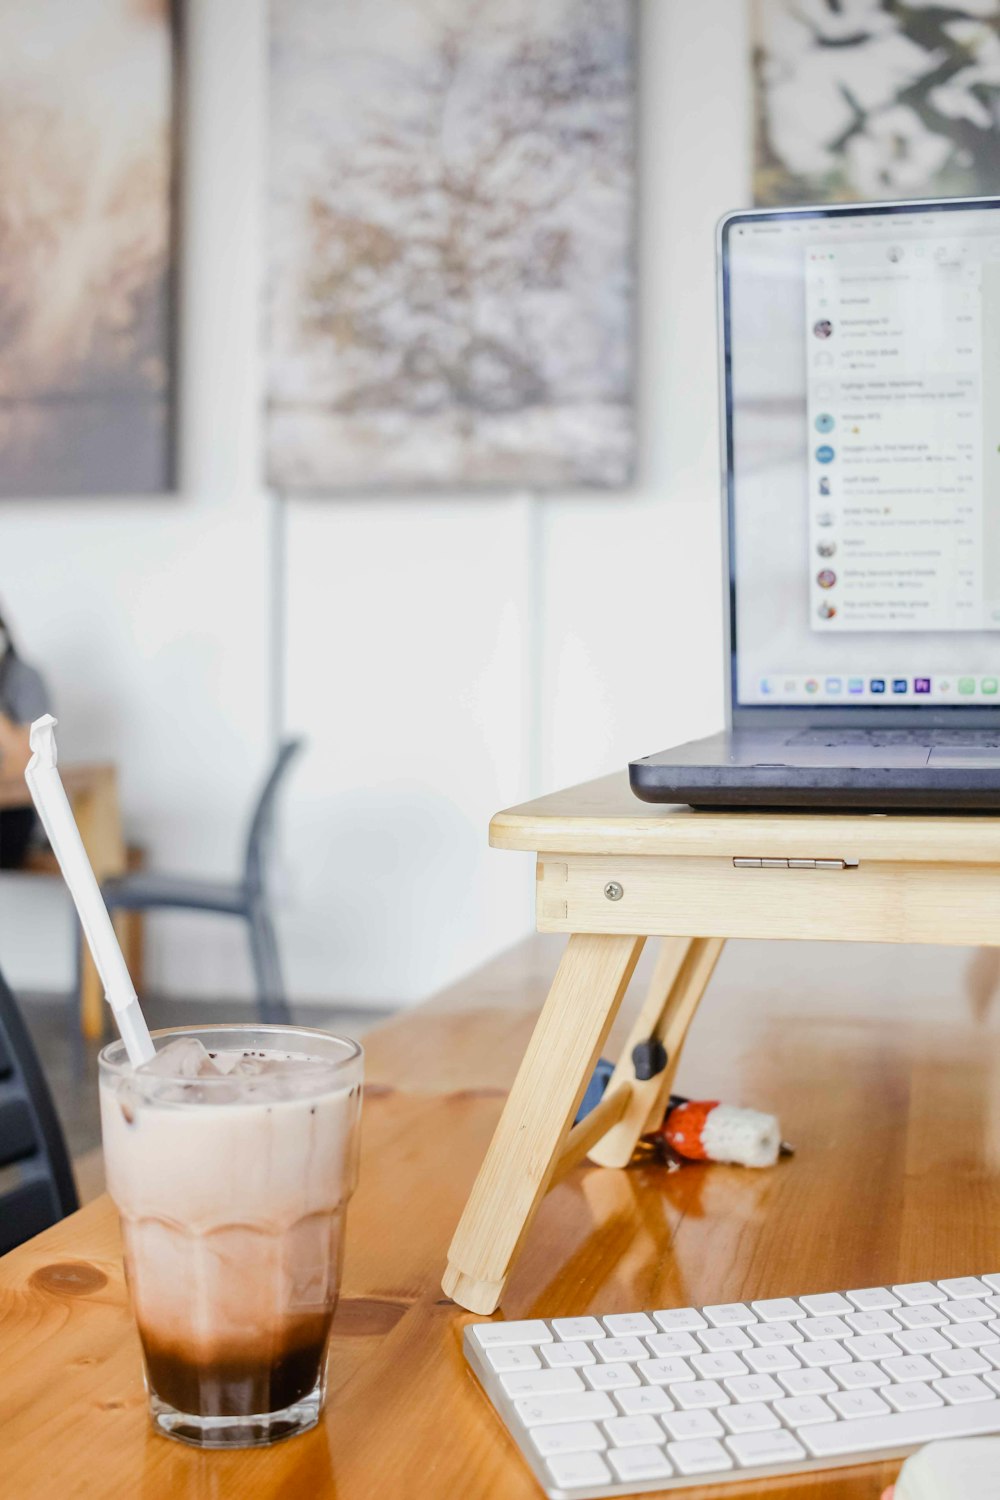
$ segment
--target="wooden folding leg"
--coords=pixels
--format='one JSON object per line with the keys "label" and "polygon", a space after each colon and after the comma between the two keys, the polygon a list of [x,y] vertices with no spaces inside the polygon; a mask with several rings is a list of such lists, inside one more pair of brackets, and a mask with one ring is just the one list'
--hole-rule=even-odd
{"label": "wooden folding leg", "polygon": [[568,944],[493,1138],[452,1241],[443,1288],[461,1306],[484,1315],[497,1307],[520,1245],[552,1177],[563,1144],[643,946],[644,938],[631,936],[572,935]]}
{"label": "wooden folding leg", "polygon": [[[641,1135],[659,1124],[668,1101],[686,1035],[722,950],[725,940],[718,938],[664,938],[649,988],[607,1088],[608,1096],[631,1083],[626,1102],[615,1124],[587,1151],[591,1160],[602,1166],[624,1167],[629,1162]],[[636,1080],[631,1054],[636,1044],[655,1036],[661,1040],[668,1056],[666,1069],[649,1080]]]}

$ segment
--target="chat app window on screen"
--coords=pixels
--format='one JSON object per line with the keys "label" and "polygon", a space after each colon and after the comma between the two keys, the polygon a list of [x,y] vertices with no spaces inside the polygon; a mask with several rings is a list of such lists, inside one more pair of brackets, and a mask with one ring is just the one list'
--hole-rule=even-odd
{"label": "chat app window on screen", "polygon": [[930,205],[897,212],[767,215],[736,223],[728,237],[731,442],[738,702],[749,704],[864,704],[869,707],[1000,706],[1000,211],[983,204],[951,209]]}
{"label": "chat app window on screen", "polygon": [[[987,443],[997,450],[1000,345],[1000,243],[958,237],[916,242],[847,244],[818,239],[806,246],[806,355],[809,438],[811,625],[818,632],[1000,629],[1000,561],[995,548],[985,548]],[[984,420],[990,396],[993,401],[991,421]]]}

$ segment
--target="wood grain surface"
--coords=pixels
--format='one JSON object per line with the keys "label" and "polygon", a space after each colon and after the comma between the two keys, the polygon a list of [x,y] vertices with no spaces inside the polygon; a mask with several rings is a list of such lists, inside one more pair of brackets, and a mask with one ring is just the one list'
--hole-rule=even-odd
{"label": "wood grain surface", "polygon": [[497,848],[555,853],[694,855],[869,858],[892,860],[1000,864],[1000,816],[862,813],[754,812],[697,811],[685,806],[642,803],[630,791],[627,772],[622,771],[497,813],[490,825],[490,843]]}
{"label": "wood grain surface", "polygon": [[[670,1176],[650,1164],[619,1170],[577,1166],[544,1200],[512,1277],[503,1314],[510,1318],[663,1307],[1000,1270],[1000,1027],[996,1016],[999,955],[923,948],[733,943],[727,946],[690,1034],[677,1083],[683,1092],[775,1109],[797,1155],[767,1172],[692,1165]],[[246,1500],[536,1500],[539,1492],[461,1359],[460,1332],[467,1320],[438,1289],[446,1250],[560,952],[560,941],[541,937],[442,998],[370,1034],[361,1180],[349,1217],[345,1284],[331,1349],[331,1396],[325,1421],[315,1432],[269,1450],[201,1454],[154,1435],[147,1424],[137,1338],[128,1312],[114,1212],[105,1197],[0,1261],[0,1494],[13,1500]],[[876,1464],[820,1475],[682,1492],[716,1500],[876,1500],[899,1464]],[[650,974],[653,951],[643,958],[608,1050],[621,1043]]]}

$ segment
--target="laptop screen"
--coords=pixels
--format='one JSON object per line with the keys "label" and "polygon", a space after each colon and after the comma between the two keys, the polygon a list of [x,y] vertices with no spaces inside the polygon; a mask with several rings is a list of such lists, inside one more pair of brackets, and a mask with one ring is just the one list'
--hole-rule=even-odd
{"label": "laptop screen", "polygon": [[733,649],[733,701],[737,706],[1000,707],[1000,199],[733,215],[722,228],[722,254]]}

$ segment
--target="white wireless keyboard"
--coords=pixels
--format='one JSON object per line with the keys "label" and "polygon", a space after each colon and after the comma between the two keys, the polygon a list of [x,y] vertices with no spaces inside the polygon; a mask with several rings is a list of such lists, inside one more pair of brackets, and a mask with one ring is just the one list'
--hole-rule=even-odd
{"label": "white wireless keyboard", "polygon": [[934,1439],[1000,1434],[1000,1273],[928,1282],[737,1303],[598,1316],[472,1323],[464,1331],[466,1358],[550,1500],[580,1500],[776,1476],[903,1455]]}

